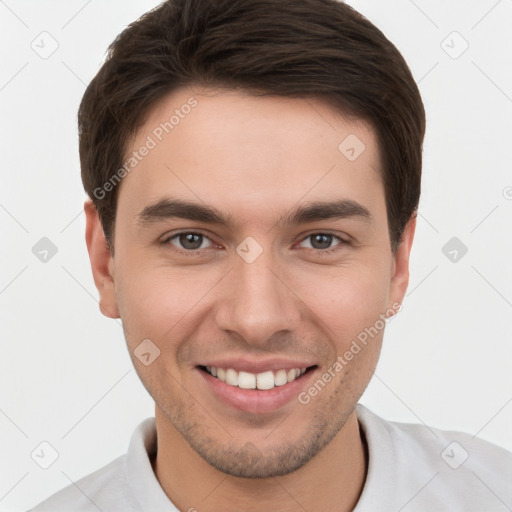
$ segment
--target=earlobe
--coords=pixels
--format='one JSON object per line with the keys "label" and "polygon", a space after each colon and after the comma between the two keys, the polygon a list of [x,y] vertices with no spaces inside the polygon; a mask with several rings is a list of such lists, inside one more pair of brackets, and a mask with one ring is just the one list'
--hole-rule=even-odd
{"label": "earlobe", "polygon": [[416,215],[412,215],[405,228],[399,245],[393,257],[392,268],[392,273],[390,291],[390,308],[397,304],[401,304],[406,292],[409,280],[409,268],[410,254],[415,232],[416,222]]}
{"label": "earlobe", "polygon": [[114,267],[114,261],[108,246],[100,220],[96,209],[91,199],[89,197],[84,204],[84,209],[86,217],[86,240],[94,281],[99,293],[99,304],[101,313],[106,316],[114,319],[120,317],[115,294]]}

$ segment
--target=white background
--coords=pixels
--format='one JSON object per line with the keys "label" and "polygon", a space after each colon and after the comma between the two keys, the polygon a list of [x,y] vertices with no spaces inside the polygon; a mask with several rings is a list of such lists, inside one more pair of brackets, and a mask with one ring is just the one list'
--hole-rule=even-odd
{"label": "white background", "polygon": [[[153,403],[138,379],[128,356],[120,323],[100,316],[84,239],[83,190],[81,186],[77,145],[76,111],[85,87],[97,71],[109,43],[130,22],[157,4],[153,1],[0,0],[1,185],[0,190],[0,310],[2,333],[0,408],[1,447],[0,470],[0,506],[5,512],[25,510],[54,492],[125,453],[133,429],[143,418],[153,415]],[[379,367],[361,402],[386,418],[470,432],[512,450],[512,343],[512,254],[511,233],[512,195],[511,148],[512,130],[512,0],[484,0],[476,2],[430,0],[362,1],[350,2],[385,32],[406,58],[423,94],[428,124],[424,153],[423,193],[412,263],[410,288],[401,313],[389,325]],[[41,469],[29,455],[44,440],[56,449],[60,456],[48,470]],[[56,51],[45,60],[30,47],[45,30],[59,43]],[[45,264],[35,257],[31,248],[44,236],[57,246],[58,253]],[[454,263],[443,254],[442,247],[454,236],[467,245],[468,253]],[[464,39],[470,46],[459,58],[453,58],[465,47]]]}

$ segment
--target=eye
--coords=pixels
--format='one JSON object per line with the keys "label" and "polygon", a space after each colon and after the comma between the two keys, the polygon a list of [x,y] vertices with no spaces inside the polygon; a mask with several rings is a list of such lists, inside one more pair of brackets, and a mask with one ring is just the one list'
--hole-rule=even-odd
{"label": "eye", "polygon": [[[304,239],[303,239],[302,243],[309,241],[309,246],[305,246],[314,250],[318,250],[324,252],[330,252],[338,249],[338,246],[348,243],[339,236],[327,233],[314,233],[309,235]],[[337,239],[340,243],[339,243],[333,247],[330,245]]]}
{"label": "eye", "polygon": [[187,251],[195,251],[207,248],[211,246],[212,244],[211,240],[203,234],[195,232],[182,232],[173,235],[165,239],[162,243],[169,243],[178,246],[179,249],[183,249]]}

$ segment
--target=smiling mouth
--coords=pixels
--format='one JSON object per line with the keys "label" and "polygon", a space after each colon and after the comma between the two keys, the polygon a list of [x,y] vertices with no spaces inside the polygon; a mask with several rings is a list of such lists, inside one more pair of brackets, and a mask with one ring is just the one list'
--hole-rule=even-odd
{"label": "smiling mouth", "polygon": [[310,367],[286,369],[282,369],[274,371],[267,371],[256,374],[243,371],[237,371],[232,368],[221,368],[210,366],[199,366],[200,369],[215,378],[231,386],[249,390],[268,390],[276,387],[283,386],[298,379],[308,372],[316,368],[316,365]]}

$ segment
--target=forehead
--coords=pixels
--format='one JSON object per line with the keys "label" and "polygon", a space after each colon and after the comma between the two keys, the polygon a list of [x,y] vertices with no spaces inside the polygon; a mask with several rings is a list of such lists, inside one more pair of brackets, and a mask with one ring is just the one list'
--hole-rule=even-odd
{"label": "forehead", "polygon": [[128,171],[120,186],[118,208],[125,206],[133,212],[166,195],[177,196],[204,202],[221,209],[225,206],[250,220],[257,213],[262,219],[266,212],[280,211],[301,201],[326,200],[343,197],[373,206],[383,205],[383,190],[379,167],[379,153],[374,131],[365,121],[346,118],[317,98],[289,98],[270,96],[256,96],[229,90],[192,88],[174,90],[150,110],[141,129],[128,145],[125,157]]}

